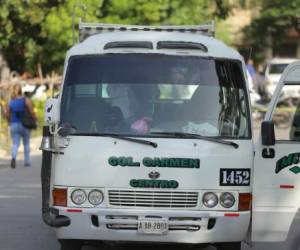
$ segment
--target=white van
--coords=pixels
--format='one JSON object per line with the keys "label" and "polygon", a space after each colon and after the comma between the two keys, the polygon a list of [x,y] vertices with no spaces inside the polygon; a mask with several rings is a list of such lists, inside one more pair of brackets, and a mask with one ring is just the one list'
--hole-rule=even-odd
{"label": "white van", "polygon": [[[70,49],[67,54],[61,92],[58,98],[47,100],[45,119],[49,126],[44,128],[42,174],[43,204],[43,220],[54,228],[63,250],[80,250],[85,243],[98,241],[180,243],[205,245],[213,244],[220,250],[241,250],[241,241],[284,241],[300,203],[299,175],[299,141],[300,111],[297,107],[286,109],[281,107],[277,110],[276,103],[282,89],[291,88],[300,83],[300,61],[288,66],[281,79],[262,127],[262,138],[254,149],[251,125],[250,106],[245,64],[240,54],[212,37],[213,27],[209,25],[155,27],[112,25],[81,23],[80,28],[81,42]],[[272,118],[276,112],[292,112],[295,116],[289,129],[275,131],[275,139]]]}

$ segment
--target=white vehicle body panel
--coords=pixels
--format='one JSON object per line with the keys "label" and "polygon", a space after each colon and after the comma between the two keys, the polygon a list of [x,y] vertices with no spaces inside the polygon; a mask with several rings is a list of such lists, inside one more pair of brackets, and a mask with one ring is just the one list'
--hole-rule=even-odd
{"label": "white vehicle body panel", "polygon": [[[110,53],[119,53],[121,52],[126,53],[130,52],[145,53],[155,53],[191,55],[221,58],[229,58],[243,61],[240,54],[226,45],[222,42],[211,37],[195,34],[189,34],[177,32],[165,32],[143,31],[136,32],[132,31],[124,32],[118,31],[120,32],[107,33],[95,35],[88,38],[83,42],[71,48],[67,54],[67,59],[72,56],[77,55],[99,54]],[[160,41],[180,41],[201,43],[207,47],[208,51],[206,52],[190,50],[183,50],[177,49],[172,51],[165,49],[156,49],[156,44]],[[123,49],[104,49],[105,44],[114,41],[150,41],[154,44],[153,49],[133,49],[129,48]]]}
{"label": "white vehicle body panel", "polygon": [[[254,163],[253,190],[252,227],[252,241],[285,241],[290,227],[296,213],[300,205],[300,197],[299,176],[289,171],[282,171],[275,173],[276,164],[277,160],[292,153],[299,152],[299,142],[295,141],[277,141],[275,145],[271,147],[275,150],[275,158],[267,159],[262,157],[261,153],[263,148],[268,148],[259,141],[256,150],[256,155]],[[272,120],[273,113],[280,96],[282,89],[285,84],[300,84],[300,60],[289,65],[283,73],[275,92],[266,115],[265,120]]]}
{"label": "white vehicle body panel", "polygon": [[[158,144],[157,148],[112,138],[71,136],[69,147],[63,150],[64,154],[55,158],[55,165],[60,166],[55,173],[55,179],[56,185],[65,186],[79,186],[98,187],[100,182],[104,187],[111,188],[130,188],[129,183],[130,178],[134,175],[135,178],[148,178],[149,172],[155,170],[160,172],[161,178],[176,179],[180,184],[179,189],[214,189],[218,187],[219,183],[219,168],[251,168],[253,154],[251,141],[245,141],[239,142],[239,148],[235,149],[230,146],[194,139],[147,138]],[[156,168],[143,166],[135,167],[109,166],[108,161],[109,156],[132,156],[134,161],[141,162],[143,157],[167,157],[196,158],[200,158],[200,169],[157,167]],[[249,190],[249,187],[234,187],[238,190]],[[116,184],[115,180],[115,176],[122,176]],[[232,187],[225,187],[223,188],[232,190]],[[81,175],[84,171],[87,175]]]}

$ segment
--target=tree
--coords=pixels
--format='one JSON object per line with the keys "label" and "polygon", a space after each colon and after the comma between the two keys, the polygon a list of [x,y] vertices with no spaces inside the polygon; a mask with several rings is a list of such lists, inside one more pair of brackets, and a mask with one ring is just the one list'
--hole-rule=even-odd
{"label": "tree", "polygon": [[[276,50],[282,44],[283,40],[287,38],[290,32],[295,31],[300,35],[300,4],[299,0],[288,0],[290,1],[282,0],[256,0],[256,3],[259,9],[261,10],[259,15],[252,21],[251,25],[244,30],[245,34],[245,43],[252,47],[256,53],[255,54],[257,60],[261,61],[265,55],[262,53],[266,48],[271,47]],[[298,49],[300,49],[300,44],[298,44]]]}
{"label": "tree", "polygon": [[[0,46],[11,68],[20,72],[29,71],[36,75],[38,64],[42,65],[43,71],[47,73],[56,70],[61,71],[66,50],[72,46],[72,16],[74,9],[74,5],[78,3],[78,0],[2,0],[0,7],[0,26],[3,27],[0,31]],[[225,1],[216,0],[212,1],[202,0],[106,0],[86,0],[82,2],[88,7],[85,15],[86,21],[94,21],[112,23],[135,24],[142,24],[146,25],[155,24],[197,24],[205,22],[212,19],[216,20],[225,18],[228,14],[230,10],[229,0]],[[76,22],[78,24],[78,17],[84,17],[84,11],[80,8],[75,8]]]}
{"label": "tree", "polygon": [[0,6],[0,24],[1,28],[0,35],[0,39],[1,49],[10,65],[13,65],[15,70],[19,70],[23,69],[24,65],[28,65],[33,58],[38,55],[39,49],[40,51],[39,43],[43,43],[42,38],[38,35],[40,32],[40,23],[43,22],[43,13],[41,9],[45,3],[42,1],[36,1],[36,5],[28,1],[8,0],[3,0]]}

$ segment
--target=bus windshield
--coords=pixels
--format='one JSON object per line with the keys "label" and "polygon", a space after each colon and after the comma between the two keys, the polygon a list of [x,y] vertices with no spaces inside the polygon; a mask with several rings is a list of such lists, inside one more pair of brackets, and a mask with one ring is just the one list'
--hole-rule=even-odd
{"label": "bus windshield", "polygon": [[69,59],[63,90],[61,114],[61,123],[70,123],[74,129],[73,134],[113,133],[131,136],[152,137],[160,137],[165,132],[192,133],[212,137],[237,138],[249,138],[250,134],[249,125],[249,110],[246,93],[246,87],[240,63],[231,60],[207,58],[192,56],[178,56],[158,54],[107,54],[105,55],[74,56]]}

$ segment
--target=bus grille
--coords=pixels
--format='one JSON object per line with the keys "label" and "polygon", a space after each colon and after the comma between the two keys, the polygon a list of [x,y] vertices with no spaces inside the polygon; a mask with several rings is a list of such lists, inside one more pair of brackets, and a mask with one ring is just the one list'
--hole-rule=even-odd
{"label": "bus grille", "polygon": [[160,191],[156,191],[124,190],[109,190],[108,192],[109,200],[109,204],[113,206],[132,207],[150,207],[173,208],[192,208],[197,206],[198,200],[198,192],[180,192]]}

